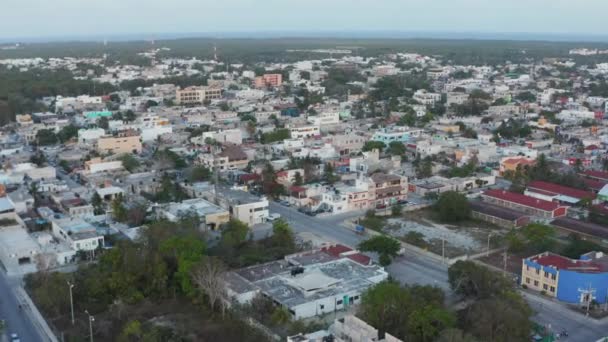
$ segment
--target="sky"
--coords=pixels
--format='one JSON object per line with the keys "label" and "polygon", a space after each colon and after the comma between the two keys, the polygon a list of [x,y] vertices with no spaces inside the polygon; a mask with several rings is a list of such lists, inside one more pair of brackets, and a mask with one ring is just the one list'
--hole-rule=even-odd
{"label": "sky", "polygon": [[167,33],[171,34],[237,32],[245,34],[260,32],[273,32],[286,35],[296,32],[359,32],[378,31],[423,32],[531,33],[608,35],[608,0],[144,0],[2,0],[0,15],[0,38],[93,37],[120,35]]}

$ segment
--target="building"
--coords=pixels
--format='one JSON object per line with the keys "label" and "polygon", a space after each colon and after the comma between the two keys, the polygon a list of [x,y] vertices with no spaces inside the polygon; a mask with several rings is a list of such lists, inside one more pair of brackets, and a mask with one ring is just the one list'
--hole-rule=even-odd
{"label": "building", "polygon": [[300,319],[318,316],[340,310],[345,310],[360,303],[362,293],[371,287],[388,278],[388,274],[382,267],[370,264],[370,258],[344,246],[335,245],[312,251],[290,255],[281,260],[253,266],[228,273],[226,277],[226,286],[228,295],[233,301],[244,304],[249,302],[256,296],[261,294],[272,299],[274,303],[288,310],[291,314],[293,319]]}
{"label": "building", "polygon": [[120,133],[116,136],[108,136],[99,138],[97,144],[97,149],[99,153],[110,154],[138,154],[142,152],[141,136],[131,131],[127,131]]}
{"label": "building", "polygon": [[183,105],[202,104],[203,102],[222,98],[223,90],[221,87],[192,86],[182,89],[176,89],[176,105]]}
{"label": "building", "polygon": [[334,342],[404,342],[386,332],[385,333],[382,339],[379,330],[370,325],[361,319],[353,315],[348,315],[340,319],[336,319],[331,329],[332,334],[335,338]]}
{"label": "building", "polygon": [[104,244],[104,239],[103,235],[98,234],[95,227],[81,219],[77,218],[64,218],[51,220],[53,236],[58,239],[67,242],[74,251],[93,251],[99,248],[102,248]]}
{"label": "building", "polygon": [[385,128],[377,130],[372,136],[371,140],[383,142],[387,147],[391,142],[395,141],[399,142],[406,143],[413,141],[413,139],[421,136],[424,130],[418,129],[410,129],[399,127],[391,129]]}
{"label": "building", "polygon": [[499,169],[499,173],[502,177],[507,172],[515,172],[518,167],[532,166],[536,163],[535,159],[523,157],[509,157],[503,158],[500,162]]}
{"label": "building", "polygon": [[227,143],[239,145],[242,144],[243,139],[242,138],[242,131],[239,129],[229,129],[225,130],[204,132],[200,139],[204,143],[207,138],[215,140],[216,142],[224,144]]}
{"label": "building", "polygon": [[491,189],[485,191],[481,196],[483,200],[489,203],[523,212],[530,215],[543,219],[552,219],[563,216],[566,216],[568,207],[552,202],[504,190]]}
{"label": "building", "polygon": [[318,125],[303,125],[305,126],[291,127],[289,129],[291,138],[294,139],[308,138],[312,137],[319,136],[321,135],[320,128]]}
{"label": "building", "polygon": [[81,144],[90,144],[94,143],[101,137],[105,136],[105,130],[101,128],[93,128],[91,129],[80,129],[78,132],[78,142]]}
{"label": "building", "polygon": [[600,304],[606,303],[608,299],[608,256],[600,252],[591,252],[583,255],[578,259],[573,259],[552,253],[546,252],[522,260],[522,273],[521,284],[533,290],[539,291],[549,296],[554,297],[561,301],[573,304],[586,305],[594,301]]}
{"label": "building", "polygon": [[256,77],[254,80],[254,84],[255,88],[276,87],[277,87],[281,86],[283,81],[282,78],[282,74],[264,74],[264,75]]}
{"label": "building", "polygon": [[531,181],[528,185],[524,193],[525,195],[536,198],[548,201],[563,203],[571,205],[575,205],[584,200],[595,201],[596,195],[591,192],[543,181]]}
{"label": "building", "polygon": [[124,168],[122,162],[123,161],[103,161],[101,157],[96,157],[89,160],[84,163],[85,168],[85,172],[90,174],[102,172],[107,172],[111,171],[120,170]]}
{"label": "building", "polygon": [[574,233],[580,236],[584,239],[592,240],[594,242],[603,245],[608,246],[608,227],[590,222],[587,222],[568,217],[561,217],[551,221],[550,225],[568,234]]}
{"label": "building", "polygon": [[266,222],[269,216],[269,203],[267,198],[263,196],[259,197],[244,191],[218,187],[217,191],[213,188],[209,187],[207,191],[201,193],[202,197],[219,205],[230,213],[231,217],[241,221],[251,226],[257,224]]}
{"label": "building", "polygon": [[157,212],[161,217],[173,222],[179,221],[184,215],[195,214],[201,219],[201,228],[212,230],[216,230],[222,225],[229,222],[230,218],[228,211],[212,203],[200,198],[185,200],[179,203],[170,203],[160,207]]}
{"label": "building", "polygon": [[220,153],[214,154],[203,154],[199,155],[199,159],[205,166],[214,170],[224,171],[231,170],[241,170],[246,168],[249,163],[249,157],[243,150],[240,145],[226,145]]}
{"label": "building", "polygon": [[407,199],[408,187],[408,182],[407,177],[392,174],[376,173],[370,176],[369,187],[369,192],[371,196],[375,201],[376,206],[397,204],[395,203]]}
{"label": "building", "polygon": [[517,228],[525,226],[530,223],[530,216],[524,213],[518,211],[479,201],[470,202],[472,217],[480,220],[494,224],[501,227],[510,228]]}

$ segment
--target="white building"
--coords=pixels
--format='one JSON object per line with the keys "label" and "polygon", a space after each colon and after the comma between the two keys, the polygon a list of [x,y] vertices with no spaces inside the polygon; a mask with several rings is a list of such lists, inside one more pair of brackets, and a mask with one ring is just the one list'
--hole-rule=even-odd
{"label": "white building", "polygon": [[319,125],[303,125],[305,126],[292,127],[288,128],[290,129],[291,139],[307,138],[321,135],[320,129]]}
{"label": "white building", "polygon": [[78,132],[78,142],[81,144],[94,144],[100,137],[105,136],[106,133],[104,129],[100,128],[93,128],[91,129],[80,129]]}
{"label": "white building", "polygon": [[98,234],[95,227],[81,219],[77,218],[65,218],[61,219],[53,219],[51,222],[53,235],[58,239],[67,242],[74,251],[93,251],[99,248],[102,248],[104,243],[104,238],[102,235]]}

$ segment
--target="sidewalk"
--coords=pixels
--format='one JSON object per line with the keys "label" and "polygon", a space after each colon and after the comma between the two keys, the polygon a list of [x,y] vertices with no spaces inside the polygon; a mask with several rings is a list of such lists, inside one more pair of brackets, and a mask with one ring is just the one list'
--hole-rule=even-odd
{"label": "sidewalk", "polygon": [[23,287],[20,286],[14,289],[16,297],[23,306],[23,308],[27,314],[30,318],[32,322],[39,331],[41,336],[46,337],[46,341],[54,342],[58,342],[58,341],[54,333],[48,325],[46,321],[37,308]]}

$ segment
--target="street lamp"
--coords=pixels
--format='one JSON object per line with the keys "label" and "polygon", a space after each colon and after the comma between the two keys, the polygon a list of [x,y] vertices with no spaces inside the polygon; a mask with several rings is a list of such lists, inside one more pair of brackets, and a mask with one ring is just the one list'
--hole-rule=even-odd
{"label": "street lamp", "polygon": [[90,338],[90,342],[93,342],[93,326],[94,318],[86,309],[85,312],[88,316],[89,320],[89,326]]}
{"label": "street lamp", "polygon": [[72,282],[67,281],[67,282],[69,289],[70,302],[71,310],[71,320],[73,326],[75,323],[74,311],[73,298],[73,292],[74,284],[70,283]]}

